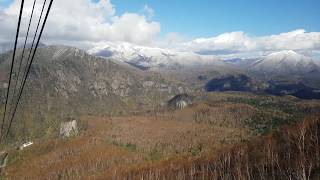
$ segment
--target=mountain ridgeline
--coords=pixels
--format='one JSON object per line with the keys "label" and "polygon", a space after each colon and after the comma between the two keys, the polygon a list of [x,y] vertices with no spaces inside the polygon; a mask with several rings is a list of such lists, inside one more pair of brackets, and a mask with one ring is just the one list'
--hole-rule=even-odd
{"label": "mountain ridgeline", "polygon": [[[55,131],[51,128],[58,128],[60,122],[69,118],[73,118],[83,114],[121,115],[143,111],[151,111],[168,101],[172,96],[182,93],[187,93],[192,90],[181,83],[166,80],[157,73],[147,73],[123,63],[109,59],[98,58],[78,49],[64,46],[49,46],[38,49],[35,62],[32,66],[25,90],[22,97],[21,104],[18,110],[17,116],[20,121],[25,120],[30,120],[23,123],[15,121],[14,126],[16,129],[15,133],[22,133],[21,129],[29,129],[31,132],[23,132],[30,136],[41,136]],[[10,64],[12,56],[10,51],[0,56],[0,100],[4,104]],[[31,134],[34,132],[41,129],[43,133]],[[12,136],[20,136],[13,133]],[[17,54],[21,53],[20,49]],[[16,73],[13,77],[15,80]]]}
{"label": "mountain ridgeline", "polygon": [[268,55],[255,58],[239,59],[241,58],[229,59],[221,59],[213,55],[203,55],[195,53],[191,53],[155,48],[136,46],[126,43],[122,44],[110,44],[106,46],[98,47],[88,50],[91,54],[103,57],[112,57],[117,60],[139,68],[145,71],[150,71],[162,73],[164,75],[168,75],[180,81],[187,83],[192,87],[203,88],[208,91],[239,91],[260,92],[276,95],[292,95],[299,98],[312,99],[319,99],[320,81],[320,68],[312,58],[302,55],[292,50],[288,50],[272,53]]}
{"label": "mountain ridgeline", "polygon": [[[82,179],[182,179],[205,179],[238,177],[244,179],[260,177],[272,178],[279,177],[289,177],[284,172],[289,172],[289,176],[306,175],[315,179],[319,176],[319,162],[318,143],[320,100],[306,100],[320,98],[317,83],[317,67],[312,60],[291,52],[287,52],[249,60],[240,59],[228,61],[194,53],[167,51],[157,48],[148,48],[138,47],[131,50],[126,45],[121,52],[100,53],[109,57],[100,57],[75,48],[63,46],[43,46],[38,49],[22,99],[4,146],[9,147],[9,157],[4,179]],[[9,73],[13,52],[0,53],[0,113],[3,113]],[[291,131],[280,130],[281,126],[291,125],[302,121],[307,116],[311,116]],[[7,114],[11,112],[13,91],[11,87]],[[17,71],[21,49],[18,49],[14,70]],[[18,74],[14,72],[12,87],[15,87]],[[290,158],[278,158],[289,152]],[[8,119],[3,127],[8,128]],[[301,173],[301,168],[310,169]],[[302,148],[306,141],[309,146]],[[237,92],[218,92],[220,91],[239,91]],[[23,147],[18,149],[11,147]]]}
{"label": "mountain ridgeline", "polygon": [[[27,119],[32,121],[24,121],[24,123],[14,122],[16,130],[11,136],[22,136],[14,133],[24,133],[30,136],[40,136],[57,131],[51,128],[58,128],[60,122],[84,114],[119,115],[150,111],[154,111],[158,107],[165,106],[170,99],[176,95],[203,90],[208,91],[240,91],[278,95],[290,95],[305,99],[320,99],[320,72],[319,68],[312,59],[291,51],[286,51],[275,53],[256,59],[249,59],[223,60],[211,55],[204,55],[153,48],[136,47],[128,44],[111,46],[89,50],[89,54],[80,49],[64,46],[41,46],[38,51],[25,89],[17,115],[19,120]],[[10,64],[13,52],[9,51],[0,55],[0,100],[4,105]],[[31,133],[40,130],[45,130],[40,133],[33,134]],[[22,52],[20,48],[17,53],[18,58]],[[23,132],[22,129],[29,129],[31,132]],[[13,74],[14,80],[18,74]]]}

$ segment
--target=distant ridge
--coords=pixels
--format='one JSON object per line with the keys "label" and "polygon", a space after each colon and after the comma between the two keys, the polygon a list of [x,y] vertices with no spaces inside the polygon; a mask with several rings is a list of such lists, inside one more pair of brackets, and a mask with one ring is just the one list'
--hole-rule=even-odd
{"label": "distant ridge", "polygon": [[253,63],[251,69],[255,71],[258,71],[266,73],[271,73],[274,75],[290,75],[291,73],[302,74],[308,73],[314,71],[312,70],[319,69],[319,68],[313,60],[312,58],[302,55],[294,51],[290,50],[285,50],[287,51],[283,51],[272,53],[266,56],[259,59]]}

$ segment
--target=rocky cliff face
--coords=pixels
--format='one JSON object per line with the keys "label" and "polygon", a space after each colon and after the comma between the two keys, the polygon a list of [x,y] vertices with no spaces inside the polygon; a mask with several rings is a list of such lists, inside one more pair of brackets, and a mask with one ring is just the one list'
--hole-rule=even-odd
{"label": "rocky cliff face", "polygon": [[[122,64],[109,59],[105,59],[92,56],[79,49],[61,46],[50,46],[40,48],[37,53],[34,65],[32,67],[26,88],[22,98],[22,102],[18,114],[17,123],[23,119],[29,119],[25,126],[37,126],[56,127],[59,122],[66,116],[78,114],[103,114],[116,115],[146,110],[151,110],[158,106],[177,94],[192,91],[181,84],[166,80],[156,73],[149,74],[126,64]],[[1,101],[3,102],[6,89],[9,67],[11,60],[10,53],[0,55],[0,85]],[[28,121],[33,120],[38,121],[38,126]],[[22,126],[21,123],[16,126]]]}

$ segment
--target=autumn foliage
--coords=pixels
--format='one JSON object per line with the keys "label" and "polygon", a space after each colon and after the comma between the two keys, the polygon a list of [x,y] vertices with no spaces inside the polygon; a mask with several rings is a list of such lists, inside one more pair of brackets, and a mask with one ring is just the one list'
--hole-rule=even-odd
{"label": "autumn foliage", "polygon": [[209,155],[196,159],[191,160],[185,159],[162,162],[153,165],[135,168],[116,173],[114,176],[115,179],[300,179],[304,180],[311,179],[320,179],[320,115],[314,115],[308,117],[302,122],[292,126],[283,127],[279,130],[273,132],[266,136],[258,138],[249,142],[234,146],[221,152],[216,155]]}

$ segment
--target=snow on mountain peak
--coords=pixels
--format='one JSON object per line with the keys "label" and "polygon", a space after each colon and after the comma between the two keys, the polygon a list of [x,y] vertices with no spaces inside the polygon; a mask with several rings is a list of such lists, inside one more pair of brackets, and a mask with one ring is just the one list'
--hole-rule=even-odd
{"label": "snow on mountain peak", "polygon": [[282,60],[284,59],[289,60],[293,60],[298,61],[302,59],[308,59],[306,58],[310,59],[309,58],[300,54],[299,54],[296,52],[292,50],[283,50],[285,51],[281,51],[273,53],[272,53],[266,56],[267,59]]}
{"label": "snow on mountain peak", "polygon": [[254,63],[252,68],[256,70],[267,72],[289,72],[287,71],[294,72],[306,72],[310,71],[315,68],[318,68],[311,58],[298,53],[292,50],[286,50],[284,51],[283,51],[272,53],[264,57],[263,57]]}
{"label": "snow on mountain peak", "polygon": [[172,50],[164,49],[156,47],[148,47],[135,45],[128,43],[109,43],[102,46],[96,47],[88,51],[91,54],[104,57],[108,57],[125,62],[139,66],[150,68],[168,67],[177,66],[198,66],[210,64],[223,63],[220,59],[215,56],[211,55],[200,55],[193,52],[184,52]]}

